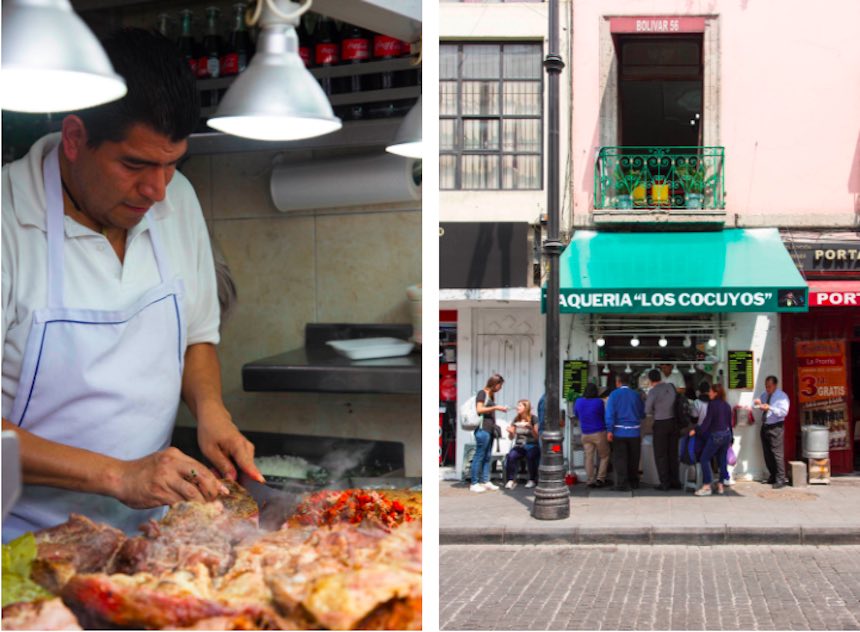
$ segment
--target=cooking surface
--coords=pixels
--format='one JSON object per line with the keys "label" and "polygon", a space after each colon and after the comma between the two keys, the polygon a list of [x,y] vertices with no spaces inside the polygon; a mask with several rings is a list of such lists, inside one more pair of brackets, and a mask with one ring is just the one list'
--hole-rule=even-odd
{"label": "cooking surface", "polygon": [[306,343],[304,347],[245,364],[242,370],[243,386],[246,391],[288,391],[416,394],[421,392],[421,353],[416,352],[400,357],[359,360],[351,360],[340,355],[325,343],[331,340],[344,340],[377,337],[392,337],[406,340],[412,335],[411,325],[307,324],[306,329]]}

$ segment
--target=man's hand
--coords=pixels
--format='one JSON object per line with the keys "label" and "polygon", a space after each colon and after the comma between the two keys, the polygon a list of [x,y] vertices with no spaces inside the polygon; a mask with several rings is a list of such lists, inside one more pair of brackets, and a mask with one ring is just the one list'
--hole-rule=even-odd
{"label": "man's hand", "polygon": [[254,463],[254,446],[238,430],[226,409],[222,408],[218,411],[210,412],[198,418],[198,444],[203,453],[219,471],[222,477],[233,480],[237,478],[236,466],[254,480],[262,483],[266,481]]}
{"label": "man's hand", "polygon": [[136,460],[118,461],[114,496],[129,507],[136,509],[145,509],[173,504],[184,500],[193,501],[210,501],[229,492],[204,465],[173,447],[164,450]]}
{"label": "man's hand", "polygon": [[607,439],[609,443],[613,442],[613,439],[614,437],[612,432],[607,432]]}

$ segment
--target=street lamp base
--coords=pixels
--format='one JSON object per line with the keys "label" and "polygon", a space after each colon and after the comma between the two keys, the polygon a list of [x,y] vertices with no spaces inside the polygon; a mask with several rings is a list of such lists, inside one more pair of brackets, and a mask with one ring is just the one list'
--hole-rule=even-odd
{"label": "street lamp base", "polygon": [[570,514],[570,492],[564,481],[564,462],[561,451],[561,441],[563,436],[560,431],[545,431],[542,436],[543,451],[539,468],[539,483],[535,490],[535,500],[531,514],[534,518],[542,520],[558,520],[568,518]]}
{"label": "street lamp base", "polygon": [[559,520],[568,518],[570,515],[570,496],[567,487],[563,485],[562,489],[542,489],[540,486],[535,489],[535,501],[533,506],[531,515],[536,519],[543,520]]}

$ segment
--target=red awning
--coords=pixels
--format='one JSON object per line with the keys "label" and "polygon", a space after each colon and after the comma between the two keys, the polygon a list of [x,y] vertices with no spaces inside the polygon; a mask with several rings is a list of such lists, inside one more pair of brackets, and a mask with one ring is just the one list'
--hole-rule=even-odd
{"label": "red awning", "polygon": [[860,307],[860,281],[809,281],[809,307]]}

